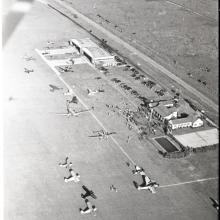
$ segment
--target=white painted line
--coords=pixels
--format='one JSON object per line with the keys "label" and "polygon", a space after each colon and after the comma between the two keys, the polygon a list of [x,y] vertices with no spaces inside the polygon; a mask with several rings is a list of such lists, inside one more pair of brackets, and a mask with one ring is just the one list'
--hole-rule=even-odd
{"label": "white painted line", "polygon": [[178,183],[166,185],[159,186],[160,188],[164,188],[176,186],[188,184],[192,183],[201,182],[213,180],[218,179],[218,177],[211,177],[209,178],[200,179],[184,182]]}
{"label": "white painted line", "polygon": [[176,3],[169,0],[166,1],[166,2],[173,5],[177,6],[177,7],[185,9],[185,10],[190,12],[199,16],[208,18],[208,19],[213,21],[216,22],[217,22],[217,20],[213,18],[208,16],[192,10],[192,9],[189,8],[183,5],[179,4]]}
{"label": "white painted line", "polygon": [[[56,68],[49,63],[42,54],[40,50],[36,49],[35,49],[36,51],[40,56],[49,66],[56,74],[57,76],[64,85],[68,88],[69,92],[70,92],[76,96],[81,104],[86,108],[88,109],[89,108],[79,97],[72,89],[70,85],[62,78],[60,73],[56,69]],[[114,137],[110,136],[110,137],[112,140],[117,146],[121,151],[130,161],[131,162],[135,165],[136,164],[132,159],[126,152],[122,147],[115,139]],[[89,112],[92,116],[104,130],[105,131],[107,132],[107,130],[100,120],[98,119],[94,113],[90,111],[91,112]]]}

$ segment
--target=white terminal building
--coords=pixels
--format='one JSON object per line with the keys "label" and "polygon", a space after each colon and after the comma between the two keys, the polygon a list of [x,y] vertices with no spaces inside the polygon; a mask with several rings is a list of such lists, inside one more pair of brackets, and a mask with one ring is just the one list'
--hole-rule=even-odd
{"label": "white terminal building", "polygon": [[102,48],[100,47],[89,38],[86,38],[82,39],[71,39],[69,42],[69,44],[73,46],[78,50],[80,54],[82,54],[87,57],[92,64],[104,66],[115,66],[117,63],[114,56],[109,53]]}

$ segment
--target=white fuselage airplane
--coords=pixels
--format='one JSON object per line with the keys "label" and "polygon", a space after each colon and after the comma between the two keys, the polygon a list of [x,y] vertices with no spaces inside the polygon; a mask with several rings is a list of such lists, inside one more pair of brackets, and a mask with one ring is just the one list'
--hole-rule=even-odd
{"label": "white fuselage airplane", "polygon": [[158,185],[155,181],[153,181],[147,176],[142,177],[144,178],[144,183],[140,185],[139,185],[137,189],[140,190],[148,190],[152,193],[156,193],[156,192],[155,188],[159,187],[159,183]]}
{"label": "white fuselage airplane", "polygon": [[60,113],[60,115],[64,115],[69,117],[72,116],[78,117],[80,114],[85,113],[94,109],[93,106],[91,109],[87,109],[78,111],[73,110],[75,109],[68,108],[68,112],[66,113]]}

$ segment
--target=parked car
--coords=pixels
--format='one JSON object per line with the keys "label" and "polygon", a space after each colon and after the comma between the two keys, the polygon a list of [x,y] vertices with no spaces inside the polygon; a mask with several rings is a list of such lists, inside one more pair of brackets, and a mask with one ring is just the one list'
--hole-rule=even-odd
{"label": "parked car", "polygon": [[113,78],[110,80],[116,83],[120,83],[122,81],[116,78]]}
{"label": "parked car", "polygon": [[138,92],[134,90],[133,91],[132,89],[131,94],[137,97],[138,96],[140,96]]}

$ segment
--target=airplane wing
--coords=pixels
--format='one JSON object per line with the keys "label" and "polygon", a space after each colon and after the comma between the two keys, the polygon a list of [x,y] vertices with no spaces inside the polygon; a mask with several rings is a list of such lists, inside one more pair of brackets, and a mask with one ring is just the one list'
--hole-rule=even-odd
{"label": "airplane wing", "polygon": [[75,113],[82,113],[87,112],[94,109],[92,107],[91,109],[87,109],[81,110]]}
{"label": "airplane wing", "polygon": [[147,186],[151,181],[149,177],[147,176],[144,177],[144,179]]}
{"label": "airplane wing", "polygon": [[77,117],[79,116],[71,113],[55,113],[56,115],[69,116],[73,116]]}
{"label": "airplane wing", "polygon": [[155,192],[156,194],[156,191],[154,187],[152,186],[151,186],[148,188],[150,192],[154,194]]}
{"label": "airplane wing", "polygon": [[87,208],[83,209],[83,212],[85,212],[89,210],[89,207],[85,207]]}
{"label": "airplane wing", "polygon": [[88,209],[92,210],[93,209],[92,206],[91,202],[89,200],[87,203]]}
{"label": "airplane wing", "polygon": [[90,135],[92,136],[87,136],[90,137],[100,137],[102,135]]}
{"label": "airplane wing", "polygon": [[116,134],[116,132],[107,132],[107,135]]}

